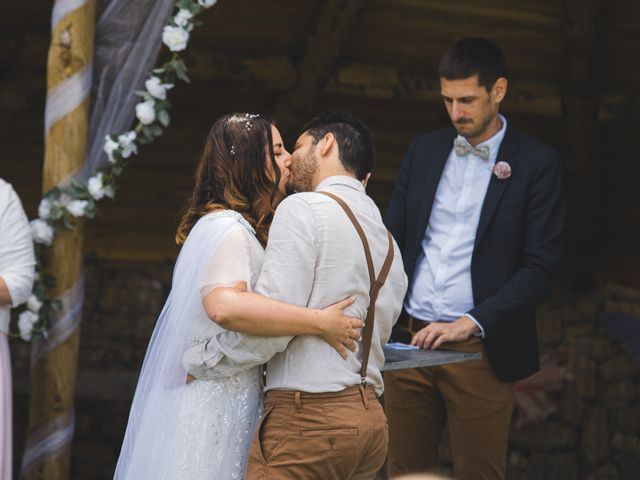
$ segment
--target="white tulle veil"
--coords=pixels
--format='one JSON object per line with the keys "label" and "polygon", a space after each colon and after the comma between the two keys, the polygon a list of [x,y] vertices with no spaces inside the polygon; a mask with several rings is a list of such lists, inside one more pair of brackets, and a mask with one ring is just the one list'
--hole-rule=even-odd
{"label": "white tulle veil", "polygon": [[233,219],[218,221],[207,221],[205,216],[194,226],[180,252],[174,270],[171,291],[156,324],[144,361],[134,396],[127,427],[114,478],[120,480],[160,479],[171,456],[171,446],[178,424],[179,404],[186,386],[186,372],[181,361],[183,353],[196,334],[196,319],[205,314],[201,300],[198,284],[209,261],[236,223]]}

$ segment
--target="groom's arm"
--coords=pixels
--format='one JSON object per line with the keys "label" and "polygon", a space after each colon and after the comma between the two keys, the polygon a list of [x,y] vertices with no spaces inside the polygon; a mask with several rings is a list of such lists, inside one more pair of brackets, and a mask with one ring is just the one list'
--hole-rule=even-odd
{"label": "groom's arm", "polygon": [[[295,194],[284,200],[277,209],[269,233],[269,239],[261,272],[255,289],[257,293],[298,306],[307,306],[313,285],[316,257],[316,232],[314,216],[308,203]],[[285,350],[293,336],[281,336],[273,337],[249,335],[235,332],[224,332],[209,340],[206,344],[192,348],[185,355],[183,362],[186,369],[197,377],[199,372],[214,369],[217,375],[228,375],[247,368],[265,363],[276,354]]]}

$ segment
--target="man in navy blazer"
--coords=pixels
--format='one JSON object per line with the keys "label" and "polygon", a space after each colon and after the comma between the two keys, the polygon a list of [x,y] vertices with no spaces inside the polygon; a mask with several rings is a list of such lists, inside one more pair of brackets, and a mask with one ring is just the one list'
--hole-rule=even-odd
{"label": "man in navy blazer", "polygon": [[551,293],[563,246],[565,209],[562,162],[558,152],[510,126],[498,109],[507,92],[506,64],[501,49],[484,38],[466,38],[446,50],[439,67],[442,97],[454,127],[419,136],[411,145],[402,164],[384,221],[400,246],[410,284],[401,323],[412,333],[412,343],[422,348],[438,348],[482,352],[482,360],[386,373],[385,377],[385,406],[389,423],[390,441],[388,465],[390,477],[403,473],[434,470],[438,465],[437,450],[445,422],[449,424],[455,477],[462,480],[504,478],[509,425],[513,407],[513,383],[538,371],[538,351],[534,308]]}

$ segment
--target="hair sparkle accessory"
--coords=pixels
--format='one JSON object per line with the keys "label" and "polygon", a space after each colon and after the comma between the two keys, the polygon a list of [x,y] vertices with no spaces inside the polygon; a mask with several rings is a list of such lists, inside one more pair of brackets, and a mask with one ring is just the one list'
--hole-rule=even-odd
{"label": "hair sparkle accessory", "polygon": [[260,116],[261,115],[257,114],[246,113],[245,116],[245,130],[248,132],[252,130],[253,124],[251,120]]}

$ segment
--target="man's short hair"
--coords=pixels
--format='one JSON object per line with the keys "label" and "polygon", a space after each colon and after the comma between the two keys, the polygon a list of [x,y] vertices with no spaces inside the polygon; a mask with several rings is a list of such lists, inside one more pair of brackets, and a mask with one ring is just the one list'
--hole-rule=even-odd
{"label": "man's short hair", "polygon": [[478,76],[478,84],[490,92],[497,79],[501,77],[507,77],[507,68],[503,52],[497,45],[485,38],[475,37],[473,38],[465,38],[457,42],[445,51],[439,64],[438,73],[440,77],[449,80],[458,80]]}
{"label": "man's short hair", "polygon": [[301,134],[308,133],[317,142],[328,133],[332,133],[338,146],[340,159],[345,169],[354,174],[359,180],[363,180],[372,170],[375,159],[375,149],[372,136],[367,126],[349,111],[324,112],[311,120],[301,128]]}

